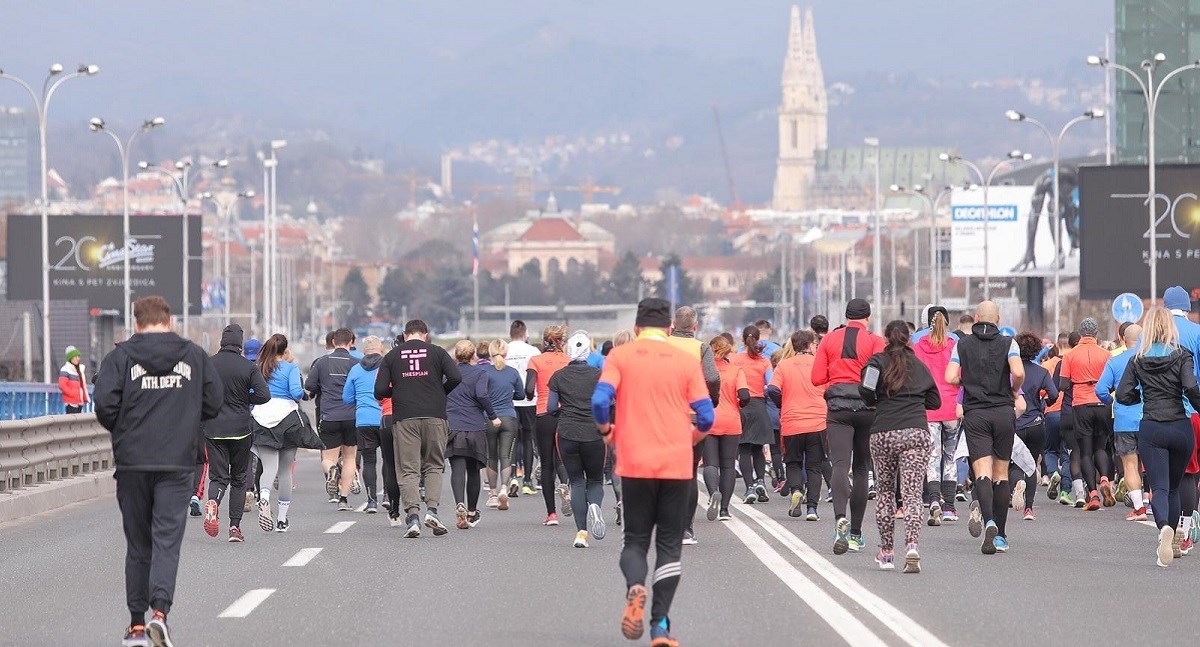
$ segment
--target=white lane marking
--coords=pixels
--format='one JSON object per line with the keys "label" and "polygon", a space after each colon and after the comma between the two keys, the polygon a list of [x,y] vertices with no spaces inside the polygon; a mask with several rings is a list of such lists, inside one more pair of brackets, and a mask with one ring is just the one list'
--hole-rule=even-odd
{"label": "white lane marking", "polygon": [[299,551],[282,565],[284,567],[301,567],[306,565],[314,559],[323,549],[319,547],[314,548],[304,548]]}
{"label": "white lane marking", "polygon": [[277,589],[255,589],[249,591],[223,611],[218,617],[221,618],[245,618],[251,613],[263,602],[274,593]]}
{"label": "white lane marking", "polygon": [[324,534],[342,534],[357,522],[351,521],[342,521],[334,524],[331,527],[324,531]]}
{"label": "white lane marking", "polygon": [[846,609],[784,558],[763,539],[738,518],[723,522],[761,562],[850,645],[859,646],[885,647],[886,643]]}
{"label": "white lane marking", "polygon": [[735,504],[736,509],[749,517],[788,548],[819,575],[852,599],[868,612],[877,618],[900,638],[913,647],[949,647],[944,642],[911,618],[840,570],[776,521],[744,504]]}
{"label": "white lane marking", "polygon": [[359,506],[357,507],[355,511],[360,513],[364,512],[367,506],[367,505],[366,501]]}

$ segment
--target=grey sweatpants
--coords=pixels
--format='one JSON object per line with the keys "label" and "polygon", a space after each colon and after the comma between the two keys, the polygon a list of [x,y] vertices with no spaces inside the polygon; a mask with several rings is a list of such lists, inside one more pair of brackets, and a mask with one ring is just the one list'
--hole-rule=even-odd
{"label": "grey sweatpants", "polygon": [[421,507],[420,482],[423,475],[425,484],[425,503],[427,508],[436,510],[439,506],[445,465],[445,451],[448,434],[447,420],[435,418],[410,418],[398,421],[394,424],[393,437],[401,497],[406,514],[416,514]]}
{"label": "grey sweatpants", "polygon": [[297,452],[296,448],[290,448],[278,450],[262,446],[254,446],[254,453],[258,456],[263,468],[263,472],[260,480],[261,491],[269,493],[277,475],[279,482],[277,501],[290,502],[293,487],[291,467]]}

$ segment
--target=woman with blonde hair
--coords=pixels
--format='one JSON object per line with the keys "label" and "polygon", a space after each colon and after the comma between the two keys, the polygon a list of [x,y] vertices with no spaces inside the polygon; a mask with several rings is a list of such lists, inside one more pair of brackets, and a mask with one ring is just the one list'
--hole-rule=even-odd
{"label": "woman with blonde hair", "polygon": [[1170,311],[1156,306],[1146,314],[1139,348],[1127,367],[1117,388],[1116,400],[1127,407],[1143,402],[1143,412],[1137,435],[1138,454],[1145,468],[1144,482],[1153,495],[1153,516],[1159,531],[1157,566],[1166,567],[1181,554],[1180,546],[1184,533],[1174,528],[1181,515],[1180,484],[1189,460],[1195,450],[1195,439],[1183,403],[1184,398],[1196,409],[1200,409],[1200,388],[1197,383],[1193,355],[1180,347],[1178,333]]}
{"label": "woman with blonde hair", "polygon": [[485,507],[508,510],[510,496],[516,494],[517,486],[509,487],[514,447],[519,425],[517,414],[513,401],[524,397],[524,387],[520,376],[516,369],[506,364],[508,345],[503,339],[495,339],[486,344],[481,343],[476,350],[479,366],[483,367],[487,378],[489,395],[494,410],[501,423],[499,427],[489,426],[486,433],[488,450],[486,475],[489,489],[489,497]]}
{"label": "woman with blonde hair", "polygon": [[540,483],[548,514],[542,525],[557,526],[558,520],[554,497],[555,493],[554,485],[556,473],[561,481],[558,492],[562,500],[563,514],[570,517],[572,513],[567,475],[556,450],[557,418],[548,411],[550,389],[549,384],[552,376],[570,362],[564,350],[567,336],[567,327],[563,325],[550,325],[545,328],[543,335],[543,353],[530,359],[524,384],[526,397],[532,400],[536,395],[536,410],[535,439],[540,461]]}
{"label": "woman with blonde hair", "polygon": [[501,423],[492,405],[486,368],[476,364],[476,345],[469,340],[461,340],[454,345],[453,354],[463,380],[447,397],[446,409],[449,432],[445,454],[451,465],[451,486],[456,505],[456,527],[464,531],[478,524],[481,516],[477,506],[480,492],[480,473],[487,461],[488,452],[486,432],[489,427],[499,427]]}

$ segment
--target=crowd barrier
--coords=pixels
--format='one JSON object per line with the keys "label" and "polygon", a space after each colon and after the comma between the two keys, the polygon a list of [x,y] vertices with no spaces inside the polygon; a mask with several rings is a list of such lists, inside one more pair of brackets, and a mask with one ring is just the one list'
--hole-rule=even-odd
{"label": "crowd barrier", "polygon": [[93,413],[53,415],[17,420],[0,421],[0,492],[9,492],[67,478],[110,469],[113,463],[111,436],[99,423]]}

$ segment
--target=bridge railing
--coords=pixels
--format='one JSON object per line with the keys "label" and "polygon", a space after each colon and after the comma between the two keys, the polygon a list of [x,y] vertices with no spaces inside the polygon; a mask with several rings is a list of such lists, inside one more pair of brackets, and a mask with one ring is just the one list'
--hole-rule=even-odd
{"label": "bridge railing", "polygon": [[55,415],[0,422],[0,492],[7,492],[111,468],[114,463],[110,435],[99,423],[93,413],[79,414]]}
{"label": "bridge railing", "polygon": [[[16,420],[65,413],[65,408],[61,393],[55,384],[19,382],[0,382],[0,420]],[[92,406],[90,402],[85,407],[85,411],[90,411]]]}

